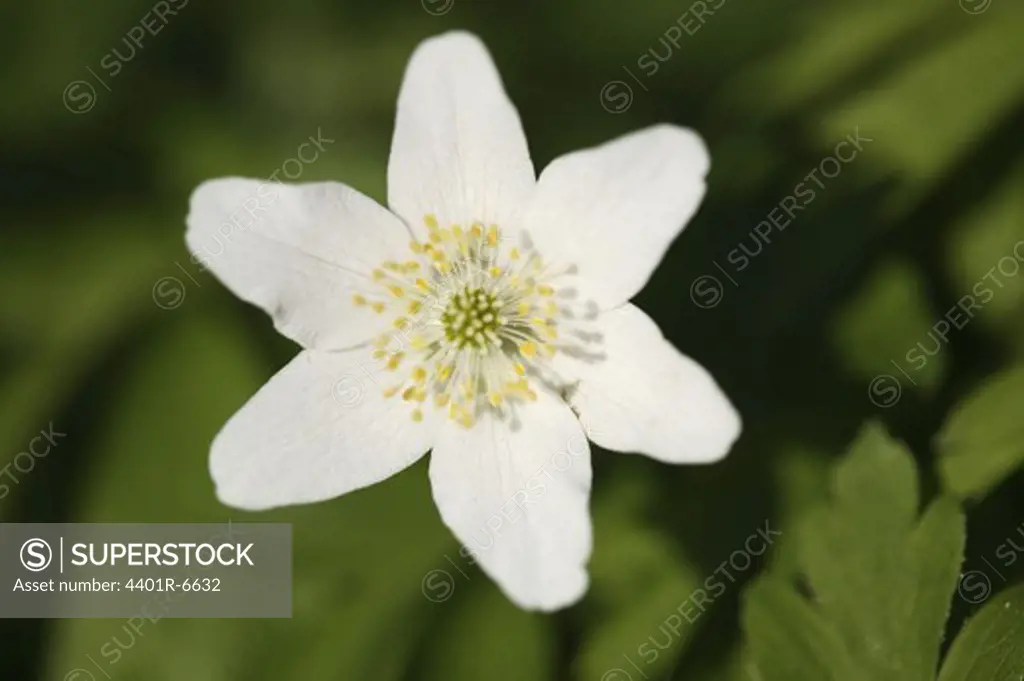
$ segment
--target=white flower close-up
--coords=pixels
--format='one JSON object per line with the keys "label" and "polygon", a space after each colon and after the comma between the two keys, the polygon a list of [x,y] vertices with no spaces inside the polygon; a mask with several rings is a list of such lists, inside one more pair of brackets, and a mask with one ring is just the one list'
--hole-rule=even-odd
{"label": "white flower close-up", "polygon": [[[700,137],[688,129],[661,124],[555,159],[537,177],[518,114],[483,43],[467,33],[449,33],[424,41],[413,53],[401,87],[387,175],[387,209],[347,185],[331,182],[292,184],[237,178],[207,180],[194,191],[187,220],[189,249],[234,295],[267,311],[279,332],[304,348],[229,420],[211,445],[210,468],[219,499],[233,507],[256,510],[327,500],[385,480],[430,454],[429,479],[442,520],[510,599],[523,608],[553,610],[571,605],[586,592],[592,539],[589,505],[592,473],[587,438],[606,450],[643,454],[669,464],[708,464],[724,457],[740,433],[740,417],[705,368],[676,350],[647,315],[631,303],[703,199],[710,157]],[[557,452],[572,452],[565,462],[550,463]]]}

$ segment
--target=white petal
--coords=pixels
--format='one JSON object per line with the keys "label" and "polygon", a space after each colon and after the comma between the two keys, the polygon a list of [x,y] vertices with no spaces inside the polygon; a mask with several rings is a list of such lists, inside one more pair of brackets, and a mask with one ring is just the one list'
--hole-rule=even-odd
{"label": "white petal", "polygon": [[402,258],[412,236],[401,220],[361,193],[337,182],[292,185],[237,178],[223,178],[203,183],[192,193],[186,240],[197,261],[216,275],[237,297],[259,306],[271,314],[278,331],[306,347],[341,349],[367,340],[387,327],[387,320],[366,308],[356,308],[351,301],[354,292],[377,292],[369,278],[370,271],[384,261]]}
{"label": "white petal", "polygon": [[472,34],[452,32],[424,41],[412,55],[399,95],[397,117],[388,171],[388,199],[390,207],[416,229],[422,229],[424,215],[433,214],[445,225],[458,224],[466,226],[475,220],[507,226],[524,205],[535,185],[535,175],[518,113],[505,93],[499,75],[484,45]]}
{"label": "white petal", "polygon": [[708,150],[693,131],[669,125],[660,125],[621,137],[598,147],[572,153],[554,160],[541,174],[536,193],[523,223],[535,245],[548,262],[577,265],[579,275],[574,283],[583,299],[596,301],[603,309],[611,309],[627,301],[644,286],[670,245],[696,211],[705,192],[704,178],[709,168]]}
{"label": "white petal", "polygon": [[585,362],[562,357],[559,365],[569,375],[576,374],[581,378],[569,400],[592,440],[603,447],[620,452],[641,453],[668,463],[710,463],[724,458],[738,436],[741,428],[739,415],[709,373],[697,363],[679,352],[664,338],[656,324],[637,307],[627,304],[615,310],[603,313],[596,320],[594,330],[602,338],[589,349],[592,356],[603,359]]}
{"label": "white petal", "polygon": [[469,430],[453,424],[442,425],[430,461],[430,475],[434,497],[445,523],[510,599],[522,608],[552,610],[570,605],[584,595],[588,582],[585,566],[591,553],[592,539],[588,504],[591,478],[589,446],[581,426],[569,408],[558,398],[541,391],[538,401],[520,409],[518,426],[486,417]]}
{"label": "white petal", "polygon": [[255,510],[326,500],[384,480],[417,461],[431,446],[435,431],[435,421],[429,412],[419,424],[411,419],[411,406],[397,397],[385,399],[378,381],[384,384],[388,377],[380,375],[367,349],[333,353],[303,351],[267,383],[223,428],[212,445],[210,468],[221,502],[234,507]]}

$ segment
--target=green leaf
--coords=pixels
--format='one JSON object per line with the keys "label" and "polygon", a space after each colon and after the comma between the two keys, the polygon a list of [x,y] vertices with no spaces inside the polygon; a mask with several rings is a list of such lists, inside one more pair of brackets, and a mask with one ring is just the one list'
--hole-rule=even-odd
{"label": "green leaf", "polygon": [[944,663],[939,681],[1020,681],[1024,676],[1024,584],[1010,589],[989,601],[964,627],[953,643]]}
{"label": "green leaf", "polygon": [[964,515],[957,502],[949,497],[941,497],[929,506],[910,539],[909,550],[912,564],[916,569],[916,582],[912,590],[910,630],[908,629],[909,652],[917,654],[917,666],[923,670],[933,670],[926,678],[931,678],[937,666],[939,655],[938,643],[942,641],[950,611],[953,586],[957,584],[966,539]]}
{"label": "green leaf", "polygon": [[[902,185],[890,204],[895,214],[912,204],[989,132],[991,121],[1000,120],[1014,110],[1024,90],[1024,60],[1019,59],[1019,37],[1024,8],[1019,3],[1005,2],[993,5],[981,18],[968,15],[951,6],[943,21],[933,26],[935,37],[942,37],[916,58],[880,71],[884,75],[869,86],[856,88],[826,119],[820,136],[824,143],[834,143],[858,126],[877,142],[870,149],[871,164],[884,174],[900,176]],[[994,69],[993,64],[1005,65]]]}
{"label": "green leaf", "polygon": [[869,65],[875,56],[929,23],[934,17],[936,8],[923,3],[895,3],[873,0],[850,3],[823,3],[805,7],[799,21],[807,27],[800,40],[787,41],[783,47],[766,59],[753,60],[748,72],[734,81],[727,91],[729,99],[748,101],[753,95],[760,104],[770,110],[789,111],[804,108],[842,79],[850,78]]}
{"label": "green leaf", "polygon": [[1024,462],[1024,421],[1020,417],[1020,406],[1024,400],[1024,365],[1017,365],[990,378],[952,412],[934,442],[939,454],[939,471],[946,490],[960,497],[977,497],[985,494]]}
{"label": "green leaf", "polygon": [[767,681],[853,681],[858,678],[853,664],[836,629],[799,596],[789,584],[771,577],[764,577],[753,584],[744,595],[744,628],[749,644],[748,653],[761,678]]}
{"label": "green leaf", "polygon": [[961,325],[976,324],[987,330],[1000,332],[999,341],[1004,342],[1019,356],[1024,353],[1024,275],[1021,271],[1024,258],[1024,179],[1024,161],[1019,163],[985,203],[973,209],[956,225],[945,247],[947,267],[951,276],[954,289],[961,296],[949,317]]}
{"label": "green leaf", "polygon": [[943,379],[947,362],[946,355],[940,352],[919,366],[905,358],[919,341],[929,342],[927,335],[935,321],[926,296],[926,282],[920,271],[907,261],[889,261],[878,266],[858,293],[843,309],[837,319],[833,332],[834,342],[846,367],[864,381],[869,381],[880,375],[890,375],[902,382],[904,372],[909,374],[913,383],[927,389],[937,387]]}
{"label": "green leaf", "polygon": [[[815,447],[800,443],[787,443],[780,451],[773,468],[775,487],[778,491],[778,506],[774,517],[778,518],[777,525],[784,528],[797,526],[800,520],[827,500],[827,487],[831,472],[826,454]],[[771,554],[773,574],[791,576],[799,573],[799,550],[797,533],[787,532],[776,539]]]}
{"label": "green leaf", "polygon": [[[795,592],[780,597],[777,586],[757,593],[744,615],[756,666],[767,681],[789,681],[783,672],[791,668],[794,661],[776,654],[794,654],[799,644],[775,645],[780,637],[798,638],[813,635],[813,640],[829,642],[834,634],[843,652],[826,654],[832,679],[845,680],[856,669],[858,679],[874,681],[933,681],[942,634],[963,554],[965,521],[956,502],[944,497],[933,502],[918,521],[919,492],[916,467],[910,453],[875,424],[863,429],[846,457],[835,467],[834,500],[808,514],[798,529],[799,565],[813,595],[812,617],[794,606]],[[771,621],[763,609],[782,608],[788,615]]]}

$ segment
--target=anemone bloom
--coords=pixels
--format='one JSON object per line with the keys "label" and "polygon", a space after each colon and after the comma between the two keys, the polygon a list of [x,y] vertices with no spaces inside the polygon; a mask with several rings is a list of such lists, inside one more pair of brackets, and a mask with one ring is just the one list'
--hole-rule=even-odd
{"label": "anemone bloom", "polygon": [[429,481],[443,521],[509,597],[523,608],[550,610],[570,605],[585,593],[592,536],[588,505],[592,477],[587,437],[608,450],[642,453],[667,463],[707,463],[723,458],[740,432],[740,418],[708,373],[665,340],[656,324],[628,300],[639,291],[703,198],[709,161],[702,139],[689,130],[662,124],[559,158],[536,177],[518,115],[482,42],[466,33],[450,33],[424,41],[411,57],[399,97],[388,174],[388,210],[348,186],[333,182],[290,185],[229,177],[205,182],[192,194],[187,235],[189,248],[234,294],[271,314],[277,330],[304,349],[231,418],[213,442],[209,466],[222,502],[251,510],[326,500],[381,481],[413,464],[430,450]]}

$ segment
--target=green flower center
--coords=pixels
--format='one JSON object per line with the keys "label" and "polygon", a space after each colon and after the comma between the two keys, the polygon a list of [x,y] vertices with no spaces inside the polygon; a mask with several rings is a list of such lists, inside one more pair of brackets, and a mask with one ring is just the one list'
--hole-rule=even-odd
{"label": "green flower center", "polygon": [[491,345],[500,345],[500,338],[498,332],[504,324],[499,315],[500,305],[495,295],[480,288],[467,286],[460,292],[451,297],[442,315],[441,319],[446,339],[460,348],[468,347],[483,349]]}

